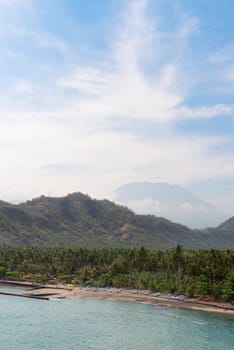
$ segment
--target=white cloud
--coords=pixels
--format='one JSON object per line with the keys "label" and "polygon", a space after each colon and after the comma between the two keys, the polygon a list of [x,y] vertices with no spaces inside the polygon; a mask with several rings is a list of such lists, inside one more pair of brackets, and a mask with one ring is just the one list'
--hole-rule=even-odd
{"label": "white cloud", "polygon": [[[222,81],[229,82],[229,83],[234,81],[234,42],[231,42],[225,46],[221,49],[219,49],[215,52],[210,55],[209,60],[212,63],[219,67],[219,71],[218,78]],[[229,85],[229,90],[231,90],[231,95],[232,93],[233,95],[233,89],[230,89]],[[228,93],[228,90],[225,92]]]}
{"label": "white cloud", "polygon": [[159,76],[154,82],[145,75],[142,69],[142,61],[148,56],[152,49],[152,39],[154,32],[154,25],[145,18],[143,14],[147,1],[137,1],[131,3],[130,10],[132,15],[126,14],[125,23],[118,32],[118,37],[115,38],[109,58],[105,65],[105,70],[101,67],[79,67],[69,76],[58,80],[58,85],[69,88],[77,89],[79,93],[91,94],[83,100],[81,96],[77,95],[77,108],[80,112],[79,115],[89,116],[93,118],[100,116],[103,118],[121,117],[134,119],[147,119],[163,121],[171,118],[172,110],[184,100],[180,92],[180,88],[177,83],[177,69],[174,63],[165,65],[158,71]]}
{"label": "white cloud", "polygon": [[218,105],[205,106],[193,108],[185,107],[180,108],[176,111],[176,115],[180,118],[201,118],[212,118],[218,116],[223,116],[227,115],[232,116],[234,115],[234,105],[216,104]]}
{"label": "white cloud", "polygon": [[234,61],[234,42],[232,42],[228,44],[221,49],[219,49],[215,52],[210,55],[210,62],[215,63],[222,63],[232,61]]}
{"label": "white cloud", "polygon": [[120,201],[120,204],[128,206],[131,209],[138,214],[145,214],[143,215],[151,214],[155,215],[159,217],[165,217],[170,220],[176,222],[189,226],[189,227],[198,229],[199,228],[209,227],[213,226],[214,227],[218,225],[227,218],[227,214],[219,210],[207,203],[200,204],[196,204],[189,202],[180,202],[176,203],[164,202],[150,198],[145,198],[141,200],[134,200]]}
{"label": "white cloud", "polygon": [[[0,39],[5,39],[8,41],[8,45],[11,51],[12,34],[14,35],[18,34],[22,31],[25,26],[26,21],[25,18],[30,19],[35,19],[35,13],[33,5],[32,0],[0,0]],[[0,48],[6,50],[5,44]],[[3,53],[1,50],[1,57]],[[1,42],[0,40],[0,44],[2,44]]]}
{"label": "white cloud", "polygon": [[[1,128],[0,135],[0,157],[4,160],[0,177],[0,183],[10,186],[11,190],[18,199],[23,191],[25,198],[45,193],[60,195],[79,190],[100,197],[106,196],[122,184],[130,181],[155,180],[182,184],[216,175],[234,174],[234,155],[224,155],[210,154],[213,148],[223,141],[216,138],[180,137],[172,134],[165,139],[163,135],[159,135],[153,140],[143,140],[135,136],[131,136],[125,133],[106,130],[89,130],[80,123],[70,125],[62,122],[60,123],[40,114],[40,118],[38,115],[22,116]],[[5,192],[1,191],[3,198],[8,194],[9,186]]]}
{"label": "white cloud", "polygon": [[4,15],[10,13],[12,14],[12,10],[13,11],[17,9],[17,11],[20,7],[20,10],[25,9],[29,10],[31,11],[33,7],[32,2],[32,0],[0,0],[0,6],[3,11],[4,8]]}
{"label": "white cloud", "polygon": [[[164,122],[167,127],[173,121],[188,118],[203,118],[233,114],[233,105],[220,104],[193,108],[185,105],[188,85],[185,77],[187,73],[179,63],[178,58],[185,48],[185,43],[198,26],[198,20],[187,15],[167,43],[163,42],[166,36],[164,32],[144,14],[147,0],[132,2],[118,30],[104,61],[85,65],[77,58],[75,67],[70,68],[70,74],[55,74],[53,82],[30,81],[25,78],[15,81],[9,94],[7,107],[3,102],[0,108],[0,157],[3,161],[0,176],[0,196],[5,197],[26,198],[44,193],[60,195],[79,190],[101,197],[107,195],[120,185],[130,181],[155,180],[182,184],[214,175],[234,175],[234,156],[229,154],[218,154],[212,151],[224,143],[223,139],[215,137],[182,137],[173,132],[173,128],[159,129]],[[133,127],[139,123],[155,123],[158,127],[154,138],[148,139],[148,135],[135,136],[132,129],[114,131],[112,120],[128,120]],[[66,52],[67,44],[55,36],[48,34],[38,34],[33,30],[28,35],[35,39],[37,45],[54,49],[62,53]],[[154,61],[152,74],[144,70],[148,63]],[[169,44],[174,45],[168,57]],[[20,96],[20,100],[13,99],[16,93]],[[22,35],[26,35],[23,29],[18,28]],[[165,49],[167,54],[162,61]],[[29,92],[31,99],[27,99]]]}
{"label": "white cloud", "polygon": [[226,66],[224,77],[225,75],[226,80],[231,81],[231,82],[234,81],[234,64],[230,65],[229,64],[227,68]]}
{"label": "white cloud", "polygon": [[103,72],[96,68],[92,67],[78,67],[72,75],[72,76],[64,79],[58,80],[58,84],[66,88],[77,90],[83,93],[93,95],[98,95],[102,94],[107,93],[108,87],[108,82],[113,80],[114,76],[110,74]]}
{"label": "white cloud", "polygon": [[25,32],[24,35],[32,38],[36,42],[39,47],[50,49],[60,52],[62,54],[66,54],[67,52],[67,47],[66,43],[62,40],[56,37],[56,36],[49,33],[39,33],[41,34],[30,32],[31,33]]}
{"label": "white cloud", "polygon": [[18,5],[20,4],[20,0],[0,0],[0,6],[5,6],[10,7],[8,6]]}
{"label": "white cloud", "polygon": [[181,27],[179,29],[179,33],[181,36],[182,37],[186,39],[190,37],[191,35],[192,34],[198,30],[200,22],[198,18],[197,17],[193,17],[189,16],[191,15],[185,14],[181,17],[183,17],[183,23]]}
{"label": "white cloud", "polygon": [[[192,107],[186,106],[185,102],[189,87],[185,77],[187,72],[182,71],[177,57],[184,52],[185,42],[193,32],[197,29],[199,22],[197,18],[186,15],[182,16],[183,20],[178,29],[172,36],[171,40],[174,46],[169,58],[162,64],[160,58],[166,45],[162,42],[163,34],[157,26],[144,14],[148,1],[132,1],[128,11],[124,18],[124,23],[118,31],[118,36],[114,38],[111,51],[102,65],[88,66],[79,66],[68,76],[57,79],[58,86],[68,89],[77,90],[76,101],[73,108],[78,111],[80,118],[102,119],[125,118],[147,121],[149,120],[161,123],[190,118],[211,118],[220,115],[233,115],[233,105],[217,104],[208,106]],[[151,76],[145,73],[144,67],[153,56],[154,64],[157,69]]]}
{"label": "white cloud", "polygon": [[21,80],[17,82],[15,86],[15,92],[18,94],[22,95],[30,93],[33,91],[33,87],[32,87],[31,83],[25,80]]}

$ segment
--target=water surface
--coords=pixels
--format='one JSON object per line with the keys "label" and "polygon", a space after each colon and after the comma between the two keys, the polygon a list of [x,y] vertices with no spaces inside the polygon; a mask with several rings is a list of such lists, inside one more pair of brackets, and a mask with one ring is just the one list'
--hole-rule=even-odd
{"label": "water surface", "polygon": [[234,338],[234,317],[230,316],[201,312],[181,310],[172,308],[168,309],[159,308],[153,305],[122,302],[90,298],[76,298],[45,301],[6,296],[0,296],[0,338],[1,350],[29,350],[36,349],[45,350],[49,349],[84,350],[88,349],[103,350],[148,350],[152,349],[169,350],[222,350],[233,350]]}

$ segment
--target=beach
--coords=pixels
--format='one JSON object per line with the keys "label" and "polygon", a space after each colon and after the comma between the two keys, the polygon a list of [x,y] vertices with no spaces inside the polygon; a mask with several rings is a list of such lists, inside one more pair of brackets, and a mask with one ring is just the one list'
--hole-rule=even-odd
{"label": "beach", "polygon": [[114,288],[93,288],[91,287],[85,288],[70,286],[43,286],[37,289],[32,292],[37,295],[53,295],[59,298],[74,297],[85,297],[100,298],[119,301],[146,303],[158,305],[165,307],[182,308],[180,309],[202,311],[227,314],[234,315],[234,307],[231,303],[211,302],[200,300],[193,299],[189,298],[182,300],[177,300],[172,297],[168,297],[163,295],[156,295],[147,291],[143,291],[129,290]]}
{"label": "beach", "polygon": [[87,297],[130,302],[154,304],[167,308],[171,307],[189,310],[210,312],[234,315],[234,306],[230,303],[212,301],[212,302],[200,299],[184,298],[182,300],[173,295],[165,295],[158,293],[152,293],[147,290],[138,290],[107,287],[100,288],[92,287],[81,287],[70,285],[39,285],[28,282],[16,281],[7,281],[1,280],[0,283],[13,286],[21,286],[27,289],[26,295],[42,297],[43,296],[49,297],[64,298],[76,297],[83,298]]}

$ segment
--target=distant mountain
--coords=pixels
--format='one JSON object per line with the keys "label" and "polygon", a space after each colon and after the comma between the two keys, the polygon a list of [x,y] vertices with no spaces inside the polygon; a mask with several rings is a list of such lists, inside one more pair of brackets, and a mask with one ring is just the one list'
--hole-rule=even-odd
{"label": "distant mountain", "polygon": [[144,182],[142,183],[130,183],[122,186],[116,190],[114,199],[117,203],[128,206],[138,214],[153,214],[157,216],[162,216],[168,218],[168,219],[188,226],[191,228],[201,228],[215,226],[227,218],[227,214],[226,214],[212,205],[198,198],[188,191],[177,185],[170,185],[166,183],[152,183]]}
{"label": "distant mountain", "polygon": [[100,247],[100,246],[121,247],[137,247],[144,246],[150,248],[164,249],[173,247],[178,244],[188,248],[234,248],[234,236],[233,231],[223,236],[223,232],[205,230],[205,231],[191,230],[185,226],[173,223],[166,219],[149,215],[137,215],[127,208],[115,204],[107,200],[96,200],[80,193],[76,193],[60,198],[42,196],[18,205],[13,205],[8,203],[0,202],[0,244],[7,244],[45,245],[43,244],[58,245]]}

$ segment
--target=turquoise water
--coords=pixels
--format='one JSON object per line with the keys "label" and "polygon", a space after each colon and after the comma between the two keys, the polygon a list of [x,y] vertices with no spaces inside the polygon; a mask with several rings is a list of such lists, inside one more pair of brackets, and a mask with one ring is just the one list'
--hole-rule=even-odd
{"label": "turquoise water", "polygon": [[49,349],[80,350],[92,349],[101,350],[152,350],[170,350],[174,349],[179,350],[234,350],[234,317],[202,312],[192,312],[172,308],[165,310],[150,305],[89,298],[78,298],[44,301],[14,297],[0,295],[0,350],[32,350],[36,349],[45,350]]}
{"label": "turquoise water", "polygon": [[15,287],[8,285],[10,286],[6,285],[1,285],[0,288],[0,292],[8,293],[19,294],[23,294],[26,290],[26,288],[19,287]]}

